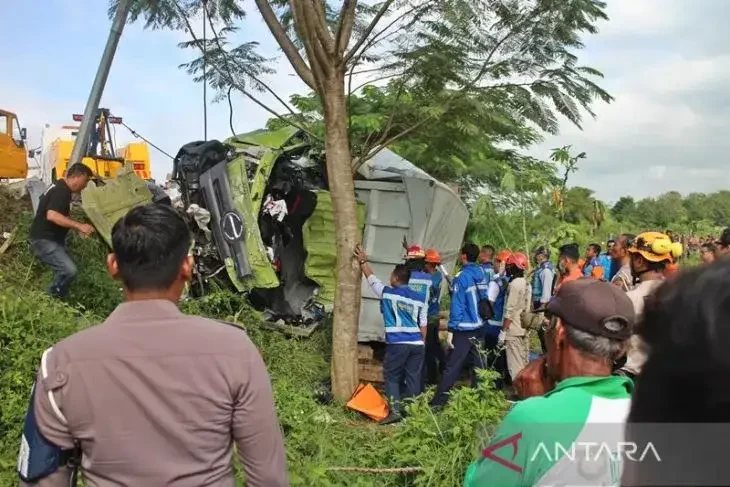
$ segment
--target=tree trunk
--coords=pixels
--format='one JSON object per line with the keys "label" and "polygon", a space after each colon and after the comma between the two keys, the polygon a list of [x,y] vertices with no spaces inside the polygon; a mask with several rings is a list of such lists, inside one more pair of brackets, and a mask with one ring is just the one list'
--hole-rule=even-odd
{"label": "tree trunk", "polygon": [[333,394],[339,400],[348,400],[358,384],[357,345],[360,299],[361,272],[358,264],[353,257],[353,251],[361,237],[357,219],[357,205],[355,197],[354,182],[351,167],[352,158],[349,143],[348,118],[344,84],[344,71],[337,70],[326,79],[323,101],[325,124],[325,144],[327,173],[333,205],[337,250],[337,288],[335,293],[331,373]]}

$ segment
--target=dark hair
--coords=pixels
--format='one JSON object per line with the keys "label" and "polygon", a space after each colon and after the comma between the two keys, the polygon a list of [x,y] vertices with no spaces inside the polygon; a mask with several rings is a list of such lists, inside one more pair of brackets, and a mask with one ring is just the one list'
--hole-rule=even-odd
{"label": "dark hair", "polygon": [[709,242],[701,244],[701,247],[704,251],[713,252],[715,251],[715,247],[714,243]]}
{"label": "dark hair", "polygon": [[577,262],[579,258],[579,249],[578,244],[574,243],[570,243],[564,245],[559,248],[559,257],[565,257],[569,259]]}
{"label": "dark hair", "polygon": [[87,166],[81,163],[76,163],[67,168],[66,177],[68,178],[82,175],[87,177],[89,179],[93,178],[94,175],[92,170]]}
{"label": "dark hair", "polygon": [[135,291],[167,290],[176,279],[181,265],[188,254],[192,237],[185,221],[177,211],[166,205],[149,204],[134,208],[116,222],[112,230],[112,246],[118,265],[121,278],[126,288]]}
{"label": "dark hair", "polygon": [[410,280],[411,272],[408,268],[406,264],[397,264],[394,268],[392,272],[393,275],[398,282],[402,284],[408,284],[409,280]]}
{"label": "dark hair", "polygon": [[540,255],[542,255],[546,257],[549,257],[549,249],[545,246],[539,246],[534,250],[534,254],[535,256]]}
{"label": "dark hair", "polygon": [[472,243],[466,243],[461,250],[461,254],[466,255],[467,262],[472,262],[472,263],[476,262],[479,256],[480,250],[478,246]]}
{"label": "dark hair", "polygon": [[661,286],[653,297],[647,300],[643,318],[637,330],[648,346],[649,353],[633,398],[629,421],[635,422],[728,422],[730,418],[730,358],[727,353],[730,343],[730,327],[726,326],[730,315],[730,260],[720,260],[710,265],[696,267],[683,272]]}
{"label": "dark hair", "polygon": [[421,272],[424,270],[425,264],[425,258],[420,258],[416,259],[409,259],[405,261],[405,265],[410,272],[418,271]]}
{"label": "dark hair", "polygon": [[483,245],[481,249],[483,251],[488,251],[493,254],[495,253],[495,249],[492,245],[486,244],[488,245]]}
{"label": "dark hair", "polygon": [[601,253],[601,247],[600,245],[596,243],[593,243],[589,245],[589,248],[593,249],[593,250],[597,255]]}
{"label": "dark hair", "polygon": [[614,243],[615,245],[616,240],[612,238],[607,240],[607,244],[609,244]]}
{"label": "dark hair", "polygon": [[518,267],[517,265],[513,264],[507,264],[505,268],[505,272],[512,278],[515,278],[524,277],[525,273],[525,270]]}

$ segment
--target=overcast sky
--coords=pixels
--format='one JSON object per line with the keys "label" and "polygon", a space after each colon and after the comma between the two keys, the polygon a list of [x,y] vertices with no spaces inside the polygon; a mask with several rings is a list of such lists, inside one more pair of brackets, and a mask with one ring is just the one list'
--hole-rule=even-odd
{"label": "overcast sky", "polygon": [[[727,188],[726,157],[730,149],[730,32],[725,25],[730,13],[730,0],[608,0],[610,21],[601,25],[599,35],[586,39],[587,48],[580,53],[581,63],[604,71],[604,87],[616,98],[615,103],[596,105],[597,120],[587,119],[582,131],[564,122],[560,134],[531,149],[533,155],[547,159],[550,148],[570,144],[589,155],[570,182],[591,188],[604,200],[614,201],[623,193],[641,197],[676,189],[683,193],[706,192]],[[109,29],[106,0],[3,0],[3,13],[0,17],[0,41],[3,45],[0,107],[17,113],[33,144],[39,144],[43,125],[57,126],[70,123],[72,113],[82,113]],[[173,154],[182,144],[203,138],[201,87],[177,66],[193,58],[193,53],[180,50],[176,43],[187,39],[183,32],[144,31],[140,23],[126,27],[102,102],[141,134]],[[276,59],[277,74],[270,77],[270,83],[282,96],[306,90],[277,50],[256,11],[251,9],[241,29],[243,39],[261,41],[261,52]],[[238,133],[262,127],[269,115],[242,96],[234,100],[234,126]],[[230,135],[227,103],[210,104],[208,114],[209,137],[222,139]],[[160,180],[171,170],[171,160],[153,151],[153,173]],[[125,129],[116,129],[119,143],[132,139]]]}

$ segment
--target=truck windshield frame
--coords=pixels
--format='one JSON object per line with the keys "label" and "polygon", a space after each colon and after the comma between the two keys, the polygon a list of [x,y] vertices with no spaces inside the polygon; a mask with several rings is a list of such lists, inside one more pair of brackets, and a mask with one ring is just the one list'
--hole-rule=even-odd
{"label": "truck windshield frame", "polygon": [[[22,131],[18,121],[17,117],[11,117],[13,125],[11,130],[11,134],[9,134],[16,145],[21,148],[25,146],[21,136]],[[17,134],[17,139],[16,137]]]}

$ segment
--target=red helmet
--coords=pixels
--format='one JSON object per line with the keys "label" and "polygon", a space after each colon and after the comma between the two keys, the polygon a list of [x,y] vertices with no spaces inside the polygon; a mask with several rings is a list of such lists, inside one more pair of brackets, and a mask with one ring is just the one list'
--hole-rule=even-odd
{"label": "red helmet", "polygon": [[424,250],[420,246],[416,245],[413,245],[407,248],[406,260],[417,259],[422,259],[426,257]]}
{"label": "red helmet", "polygon": [[520,252],[515,252],[510,255],[506,262],[509,265],[514,265],[520,269],[525,270],[528,266],[528,259],[526,255]]}
{"label": "red helmet", "polygon": [[507,249],[503,249],[498,252],[495,259],[506,263],[509,258],[513,254],[512,251],[511,251]]}
{"label": "red helmet", "polygon": [[425,253],[425,259],[426,263],[439,264],[441,264],[441,260],[440,255],[437,250],[433,249],[427,249]]}

